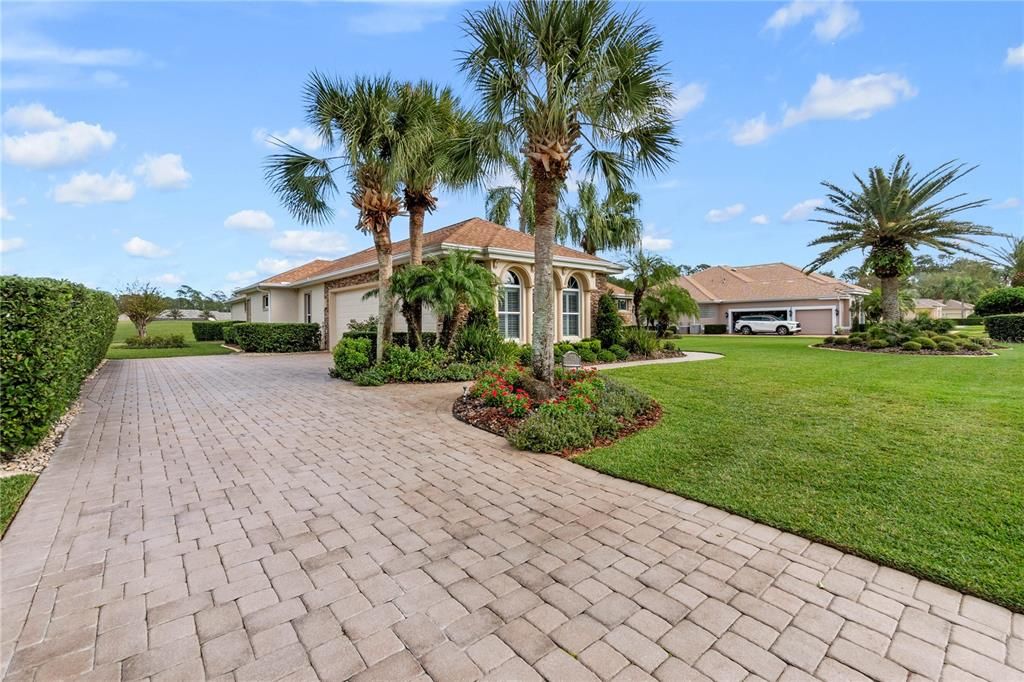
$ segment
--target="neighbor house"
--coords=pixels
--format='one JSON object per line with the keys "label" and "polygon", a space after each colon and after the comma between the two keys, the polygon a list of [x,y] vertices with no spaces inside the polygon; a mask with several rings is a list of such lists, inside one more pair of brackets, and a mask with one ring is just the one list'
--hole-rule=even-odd
{"label": "neighbor house", "polygon": [[804,334],[833,334],[837,329],[850,327],[857,313],[855,302],[871,292],[867,289],[818,273],[806,273],[798,267],[783,263],[771,263],[762,265],[740,266],[714,266],[693,274],[680,277],[676,283],[687,290],[699,305],[700,313],[698,317],[681,320],[679,325],[702,324],[726,325],[728,332],[733,332],[734,322],[743,316],[771,314],[783,319],[799,321]]}
{"label": "neighbor house", "polygon": [[911,319],[915,317],[924,315],[932,319],[957,319],[969,317],[975,313],[973,304],[950,299],[946,300],[940,300],[924,298],[917,298],[914,303],[914,312],[906,316]]}
{"label": "neighbor house", "polygon": [[[253,322],[312,322],[321,324],[324,347],[332,348],[354,321],[362,322],[377,314],[378,300],[365,294],[377,288],[377,260],[375,250],[371,248],[334,260],[316,260],[237,290],[232,299],[232,319]],[[424,261],[458,250],[472,252],[477,261],[493,272],[499,285],[496,306],[500,330],[505,338],[529,344],[532,333],[532,301],[534,281],[534,240],[532,236],[479,218],[472,218],[422,235]],[[555,328],[557,340],[574,340],[590,336],[599,297],[606,290],[606,275],[623,272],[621,265],[557,244],[554,250]],[[396,269],[410,262],[408,240],[393,244],[393,258]],[[423,314],[424,331],[435,330],[439,321],[428,307]],[[404,318],[396,311],[393,329],[399,332],[406,330]]]}

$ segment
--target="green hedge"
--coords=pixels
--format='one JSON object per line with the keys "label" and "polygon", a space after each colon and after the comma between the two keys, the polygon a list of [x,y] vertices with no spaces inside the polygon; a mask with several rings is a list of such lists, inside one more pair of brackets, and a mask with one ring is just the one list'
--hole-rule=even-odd
{"label": "green hedge", "polygon": [[116,304],[112,295],[63,280],[0,276],[0,393],[3,397],[0,413],[0,456],[8,456],[36,445],[76,398],[82,381],[103,360],[116,328],[118,313]]}
{"label": "green hedge", "polygon": [[130,336],[125,339],[125,346],[130,349],[165,348],[184,348],[188,345],[185,341],[183,334],[172,334],[167,336],[151,335],[144,337]]}
{"label": "green hedge", "polygon": [[223,327],[222,332],[223,340],[225,344],[237,345],[238,342],[235,334],[236,324],[233,324],[228,326]]}
{"label": "green hedge", "polygon": [[242,323],[231,326],[231,334],[239,347],[245,352],[279,353],[313,351],[319,350],[321,335],[320,325],[316,323]]}
{"label": "green hedge", "polygon": [[192,322],[192,331],[196,341],[221,341],[225,340],[225,330],[230,327],[241,322],[233,321],[214,321]]}
{"label": "green hedge", "polygon": [[988,316],[984,318],[984,324],[988,336],[995,340],[1007,342],[1024,342],[1024,314],[1009,314]]}
{"label": "green hedge", "polygon": [[995,290],[981,297],[975,304],[975,316],[985,316],[1024,313],[1024,287],[1008,287]]}
{"label": "green hedge", "polygon": [[[376,331],[347,331],[343,334],[343,338],[354,339],[352,338],[366,339],[370,341],[370,350],[369,354],[370,358],[376,358]],[[409,338],[407,332],[392,332],[392,343],[404,347],[409,347]],[[438,335],[434,332],[421,332],[421,339],[425,347],[432,347],[436,345]]]}
{"label": "green hedge", "polygon": [[723,334],[727,333],[727,325],[723,324],[706,324],[703,326],[704,334]]}
{"label": "green hedge", "polygon": [[971,326],[976,325],[982,325],[984,318],[976,315],[977,316],[971,316],[964,318],[945,318],[950,319],[957,325]]}

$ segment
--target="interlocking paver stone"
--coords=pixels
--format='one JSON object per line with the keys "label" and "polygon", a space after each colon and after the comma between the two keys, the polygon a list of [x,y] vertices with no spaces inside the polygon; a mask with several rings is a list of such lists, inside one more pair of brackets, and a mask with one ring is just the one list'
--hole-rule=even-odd
{"label": "interlocking paver stone", "polygon": [[515,452],[503,440],[453,420],[449,409],[460,388],[450,385],[361,388],[327,377],[328,354],[289,356],[251,355],[110,362],[82,389],[83,407],[5,537],[0,554],[0,601],[4,609],[0,671],[8,679],[202,679],[501,679],[752,679],[1024,679],[1024,615],[693,501],[594,473],[563,459]]}

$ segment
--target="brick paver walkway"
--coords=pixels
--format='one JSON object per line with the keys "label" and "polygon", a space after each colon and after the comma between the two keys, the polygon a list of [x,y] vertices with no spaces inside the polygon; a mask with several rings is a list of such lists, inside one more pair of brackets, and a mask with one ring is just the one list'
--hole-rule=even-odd
{"label": "brick paver walkway", "polygon": [[86,406],[2,543],[3,657],[8,680],[61,680],[83,672],[94,679],[382,679],[527,679],[793,680],[1024,679],[1024,616],[692,501],[600,475],[558,458],[515,453],[500,439],[455,422],[448,411],[458,386],[358,388],[326,377],[324,354],[287,357],[211,357],[110,363],[85,390]]}

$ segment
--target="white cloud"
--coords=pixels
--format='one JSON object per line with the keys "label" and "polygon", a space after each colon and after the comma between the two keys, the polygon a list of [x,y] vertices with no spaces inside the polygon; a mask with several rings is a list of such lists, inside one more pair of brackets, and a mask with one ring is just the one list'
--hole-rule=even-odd
{"label": "white cloud", "polygon": [[821,199],[815,198],[802,201],[790,208],[782,217],[783,222],[793,222],[805,220],[813,213],[816,207],[823,205],[824,201]]}
{"label": "white cloud", "polygon": [[148,241],[137,236],[136,235],[122,245],[123,250],[131,256],[152,259],[164,257],[171,254],[169,251],[152,242]]}
{"label": "white cloud", "polygon": [[167,273],[156,276],[155,281],[159,283],[170,286],[175,286],[179,285],[183,282],[183,278],[179,275],[171,273]]}
{"label": "white cloud", "polygon": [[1005,66],[1024,66],[1024,43],[1018,46],[1009,48],[1008,47],[1004,63]]}
{"label": "white cloud", "polygon": [[234,229],[260,231],[273,229],[275,223],[272,217],[264,211],[260,210],[246,209],[237,212],[227,217],[224,222],[225,227]]}
{"label": "white cloud", "polygon": [[113,202],[126,202],[132,199],[135,193],[135,185],[127,177],[116,172],[112,172],[106,176],[83,172],[75,175],[66,183],[56,186],[53,192],[53,198],[58,203],[68,203],[78,205]]}
{"label": "white cloud", "polygon": [[860,28],[860,16],[857,10],[845,2],[827,2],[812,0],[795,0],[773,12],[763,29],[779,34],[785,29],[800,24],[805,20],[814,17],[818,18],[813,27],[814,36],[821,42],[829,42],[853,33]]}
{"label": "white cloud", "polygon": [[183,166],[182,156],[176,154],[165,154],[158,156],[146,155],[134,170],[135,175],[141,176],[148,187],[167,190],[172,189],[185,189],[189,184],[192,175]]}
{"label": "white cloud", "polygon": [[760,214],[752,217],[750,222],[754,224],[760,225],[764,225],[769,224],[770,221],[767,215],[763,214]]}
{"label": "white cloud", "polygon": [[377,35],[420,32],[431,24],[443,21],[447,17],[442,5],[431,3],[395,3],[350,17],[347,22],[349,31],[360,34]]}
{"label": "white cloud", "polygon": [[24,239],[16,237],[12,238],[0,239],[0,253],[7,253],[23,249],[26,243]]}
{"label": "white cloud", "polygon": [[682,117],[702,104],[706,97],[707,89],[705,85],[698,83],[691,83],[681,87],[675,91],[671,110],[674,115],[678,117]]}
{"label": "white cloud", "polygon": [[43,40],[27,40],[15,38],[7,41],[2,50],[2,59],[6,62],[26,62],[56,64],[71,66],[123,66],[139,63],[144,55],[136,50],[117,48],[107,49],[85,49],[62,46]]}
{"label": "white cloud", "polygon": [[293,127],[285,131],[269,131],[264,128],[255,129],[252,134],[254,140],[272,149],[278,149],[275,138],[292,146],[305,150],[316,150],[322,148],[322,142],[319,136],[312,128],[306,127],[301,128]]}
{"label": "white cloud", "polygon": [[116,135],[103,129],[100,125],[81,122],[69,122],[38,104],[32,104],[27,106],[11,107],[4,113],[4,122],[6,126],[24,131],[19,135],[3,135],[3,158],[6,163],[37,169],[52,168],[82,161],[96,153],[110,149],[116,140]]}
{"label": "white cloud", "polygon": [[252,281],[256,278],[258,273],[254,270],[247,270],[245,271],[237,271],[229,272],[225,277],[226,280],[231,283],[247,283]]}
{"label": "white cloud", "polygon": [[733,133],[732,141],[737,145],[742,146],[760,143],[781,130],[814,120],[832,120],[836,119],[861,120],[869,118],[876,113],[916,96],[917,90],[904,76],[892,73],[868,74],[850,79],[834,79],[826,74],[819,74],[798,108],[789,107],[785,110],[782,121],[778,124],[769,123],[765,114],[748,120]]}
{"label": "white cloud", "polygon": [[1020,207],[1022,203],[1020,198],[1015,197],[1011,197],[997,204],[993,205],[993,208],[998,209],[1009,209],[1016,208]]}
{"label": "white cloud", "polygon": [[749,119],[745,122],[733,133],[732,138],[733,143],[739,146],[744,146],[757,144],[765,140],[775,131],[774,127],[768,124],[766,119],[766,115],[763,112],[759,117]]}
{"label": "white cloud", "polygon": [[738,216],[744,212],[745,208],[744,204],[739,203],[720,209],[715,209],[709,210],[705,217],[706,222],[715,223],[721,223],[726,222]]}
{"label": "white cloud", "polygon": [[295,254],[334,255],[339,255],[349,250],[347,237],[337,232],[327,232],[312,230],[288,230],[270,241],[270,247],[281,252]]}
{"label": "white cloud", "polygon": [[262,258],[257,263],[257,267],[258,271],[268,274],[274,274],[289,270],[302,264],[303,261],[284,258]]}
{"label": "white cloud", "polygon": [[661,231],[657,230],[654,222],[645,224],[641,240],[641,245],[644,250],[652,252],[660,252],[670,250],[673,246],[673,239],[663,236]]}

